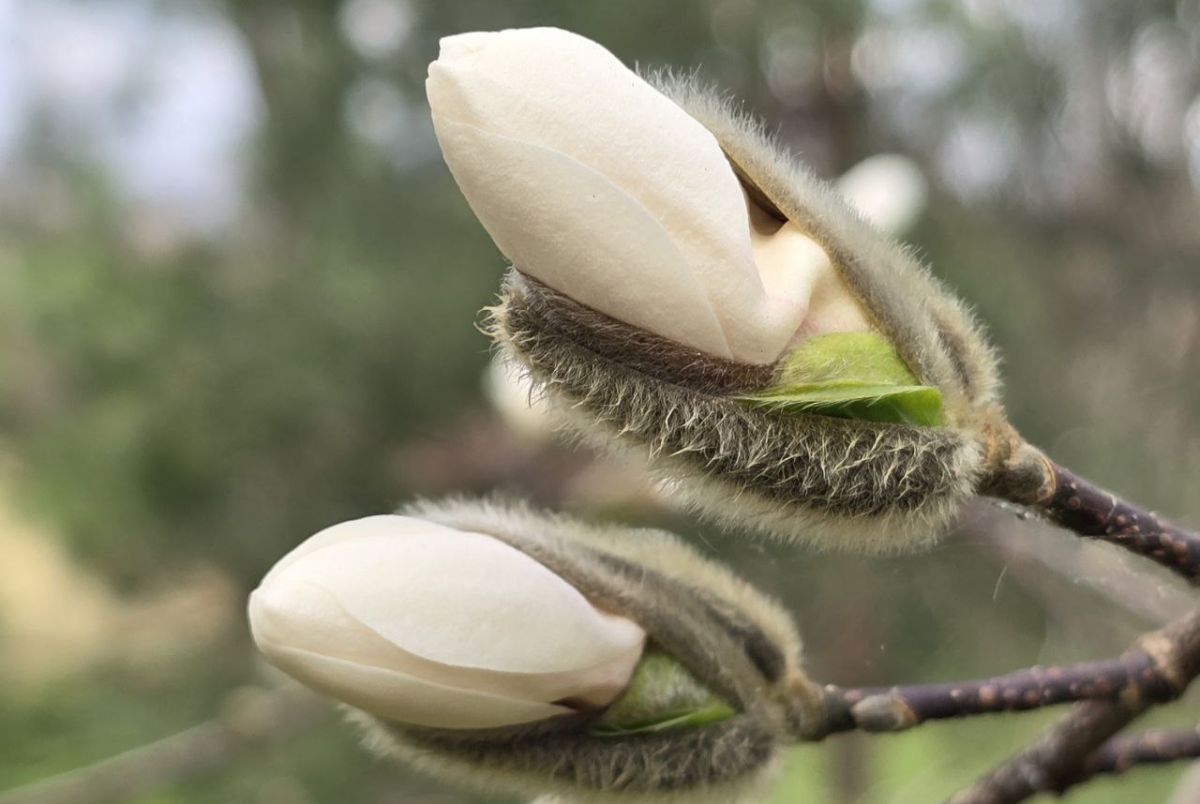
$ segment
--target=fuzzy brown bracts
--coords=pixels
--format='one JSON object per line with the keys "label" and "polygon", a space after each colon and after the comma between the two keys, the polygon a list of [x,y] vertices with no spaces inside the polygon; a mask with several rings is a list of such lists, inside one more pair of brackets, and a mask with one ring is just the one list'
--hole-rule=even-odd
{"label": "fuzzy brown bracts", "polygon": [[951,425],[970,426],[997,402],[1000,383],[995,355],[969,309],[937,280],[911,251],[867,223],[829,184],[817,178],[801,163],[792,157],[781,143],[766,134],[761,123],[691,78],[662,74],[651,78],[658,88],[711,131],[751,196],[768,205],[773,215],[796,223],[825,250],[840,277],[861,303],[879,331],[887,337],[921,381],[942,391]]}
{"label": "fuzzy brown bracts", "polygon": [[875,423],[812,415],[783,414],[746,405],[730,395],[769,384],[771,377],[756,370],[739,373],[727,363],[696,353],[686,353],[676,344],[635,329],[584,307],[514,270],[505,281],[499,306],[491,309],[486,329],[580,431],[604,446],[623,446],[636,452],[682,491],[700,511],[729,526],[752,527],[816,545],[877,552],[894,551],[932,540],[973,488],[981,451],[961,430]]}
{"label": "fuzzy brown bracts", "polygon": [[789,617],[774,603],[718,565],[702,558],[672,535],[656,531],[590,527],[568,519],[535,513],[523,507],[469,502],[418,505],[407,512],[457,528],[490,534],[522,550],[567,580],[598,606],[634,619],[646,629],[651,644],[673,656],[695,676],[734,707],[736,714],[727,720],[684,730],[611,737],[589,733],[586,715],[497,730],[463,731],[403,727],[358,713],[374,748],[454,779],[526,796],[555,792],[573,802],[733,802],[760,786],[773,769],[780,745],[804,733],[807,718],[816,716],[820,696],[799,667],[799,642]]}

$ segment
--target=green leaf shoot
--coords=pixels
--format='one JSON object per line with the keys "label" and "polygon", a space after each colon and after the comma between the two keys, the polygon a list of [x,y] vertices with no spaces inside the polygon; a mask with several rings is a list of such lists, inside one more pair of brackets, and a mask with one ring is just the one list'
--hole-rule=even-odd
{"label": "green leaf shoot", "polygon": [[695,728],[724,720],[737,713],[731,706],[708,689],[674,658],[659,651],[649,650],[642,658],[625,692],[589,730],[596,736],[613,737]]}
{"label": "green leaf shoot", "polygon": [[802,343],[786,359],[777,385],[739,398],[748,402],[783,412],[812,413],[843,418],[924,426],[938,426],[944,423],[942,395],[938,389],[921,384],[893,347],[882,335],[871,331],[816,336]]}

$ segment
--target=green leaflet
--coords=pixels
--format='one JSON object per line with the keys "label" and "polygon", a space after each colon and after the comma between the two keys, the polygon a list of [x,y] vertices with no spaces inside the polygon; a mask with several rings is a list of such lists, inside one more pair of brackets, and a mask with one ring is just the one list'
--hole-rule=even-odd
{"label": "green leaflet", "polygon": [[596,736],[609,737],[662,732],[672,730],[698,727],[727,719],[735,714],[734,710],[727,705],[720,703],[708,707],[675,714],[666,713],[661,719],[623,725],[614,725],[598,723],[591,728],[591,733]]}
{"label": "green leaflet", "polygon": [[614,737],[699,727],[724,720],[736,714],[731,706],[711,692],[674,658],[662,652],[647,651],[639,663],[625,692],[590,729],[592,734],[603,737]]}
{"label": "green leaflet", "polygon": [[938,389],[921,385],[890,343],[882,336],[872,331],[816,336],[804,342],[788,356],[776,386],[739,398],[784,412],[802,412],[879,422],[934,426],[943,424],[942,396]]}

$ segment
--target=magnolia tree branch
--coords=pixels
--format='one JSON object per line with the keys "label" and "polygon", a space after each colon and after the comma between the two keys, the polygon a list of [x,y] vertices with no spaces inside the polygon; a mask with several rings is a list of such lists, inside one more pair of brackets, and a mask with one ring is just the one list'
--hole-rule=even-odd
{"label": "magnolia tree branch", "polygon": [[1140,696],[1151,702],[1169,701],[1177,696],[1175,681],[1159,664],[1156,656],[1136,646],[1119,659],[1081,663],[1062,667],[1036,667],[992,678],[958,682],[871,688],[842,688],[832,685],[825,686],[826,703],[831,714],[828,733],[850,730],[881,732],[905,730],[929,721],[993,713],[1021,711],[1059,704],[1089,700],[1114,700],[1131,688],[1138,688]]}
{"label": "magnolia tree branch", "polygon": [[1162,764],[1200,758],[1200,727],[1190,729],[1169,730],[1165,729],[1153,730],[1110,740],[1088,758],[1079,777],[1071,784],[1075,784],[1097,775],[1118,775],[1140,766]]}
{"label": "magnolia tree branch", "polygon": [[1083,537],[1099,539],[1150,559],[1193,582],[1200,578],[1200,535],[1165,520],[1102,489],[1042,455],[1045,465],[1036,482],[1030,484],[1028,472],[1017,473],[1017,463],[1004,468],[988,490],[989,494],[1027,506],[1054,522]]}
{"label": "magnolia tree branch", "polygon": [[951,799],[949,804],[1012,804],[1023,801],[1040,792],[1060,792],[1088,777],[1087,769],[1097,751],[1101,752],[1096,762],[1107,762],[1110,738],[1154,704],[1161,701],[1163,678],[1169,683],[1172,699],[1181,695],[1200,671],[1200,612],[1192,612],[1164,628],[1141,637],[1122,658],[1129,658],[1145,654],[1154,658],[1156,672],[1137,677],[1112,701],[1093,700],[1081,704],[1028,748],[1006,762]]}

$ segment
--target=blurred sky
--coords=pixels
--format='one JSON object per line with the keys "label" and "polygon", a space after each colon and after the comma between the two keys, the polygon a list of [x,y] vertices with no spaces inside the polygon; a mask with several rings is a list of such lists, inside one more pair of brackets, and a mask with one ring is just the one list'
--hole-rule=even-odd
{"label": "blurred sky", "polygon": [[[31,133],[78,157],[95,160],[108,169],[129,201],[136,206],[164,208],[190,227],[212,234],[236,220],[244,176],[245,152],[263,112],[250,54],[225,15],[197,3],[180,3],[169,9],[149,0],[107,0],[89,3],[66,0],[0,0],[0,161],[10,181],[22,179],[22,148]],[[402,146],[429,129],[421,110],[407,110],[395,89],[379,78],[364,77],[346,101],[345,118],[357,135],[403,162],[437,156],[429,137],[416,154]],[[404,45],[415,13],[406,0],[351,0],[342,8],[339,27],[350,44],[366,58],[384,58]]]}
{"label": "blurred sky", "polygon": [[223,17],[194,6],[167,15],[150,2],[75,3],[58,0],[0,0],[0,149],[8,175],[20,175],[19,144],[32,126],[59,147],[107,165],[130,201],[140,205],[165,205],[202,230],[228,225],[235,215],[241,178],[241,152],[257,121],[259,102],[247,53]]}
{"label": "blurred sky", "polygon": [[[132,205],[152,207],[190,229],[213,235],[237,219],[248,145],[262,117],[262,103],[250,53],[224,13],[203,3],[160,3],[149,0],[0,0],[0,161],[10,189],[28,182],[22,153],[32,133],[39,147],[54,147],[105,166]],[[972,53],[974,39],[1009,27],[1021,30],[1026,45],[1047,61],[1063,61],[1064,79],[1099,84],[1099,95],[1081,91],[1067,97],[1048,134],[1067,144],[1065,161],[1043,167],[1061,172],[1064,186],[1079,181],[1080,166],[1094,158],[1103,134],[1096,122],[1105,118],[1136,141],[1151,160],[1171,164],[1182,157],[1190,167],[1194,187],[1200,185],[1200,103],[1194,75],[1196,37],[1183,35],[1196,9],[1180,2],[1178,27],[1155,21],[1136,32],[1128,51],[1092,77],[1070,73],[1089,70],[1088,54],[1072,51],[1069,63],[1056,50],[1076,40],[1087,4],[1078,0],[968,0],[955,23],[931,21],[921,0],[871,0],[869,18],[854,44],[851,61],[854,77],[873,97],[890,126],[916,140],[929,139],[929,108],[959,90],[980,59]],[[1012,175],[1022,154],[1014,121],[999,117],[984,99],[964,106],[933,144],[934,165],[942,182],[963,197],[986,195]],[[389,80],[366,71],[345,101],[344,116],[357,137],[388,154],[399,168],[436,158],[423,107],[409,103]],[[349,0],[338,16],[343,35],[365,61],[387,59],[405,46],[419,22],[421,9],[407,0]],[[782,99],[802,91],[819,64],[813,31],[802,11],[769,30],[761,53],[766,84]],[[712,4],[712,33],[718,45],[747,2],[724,0]]]}

